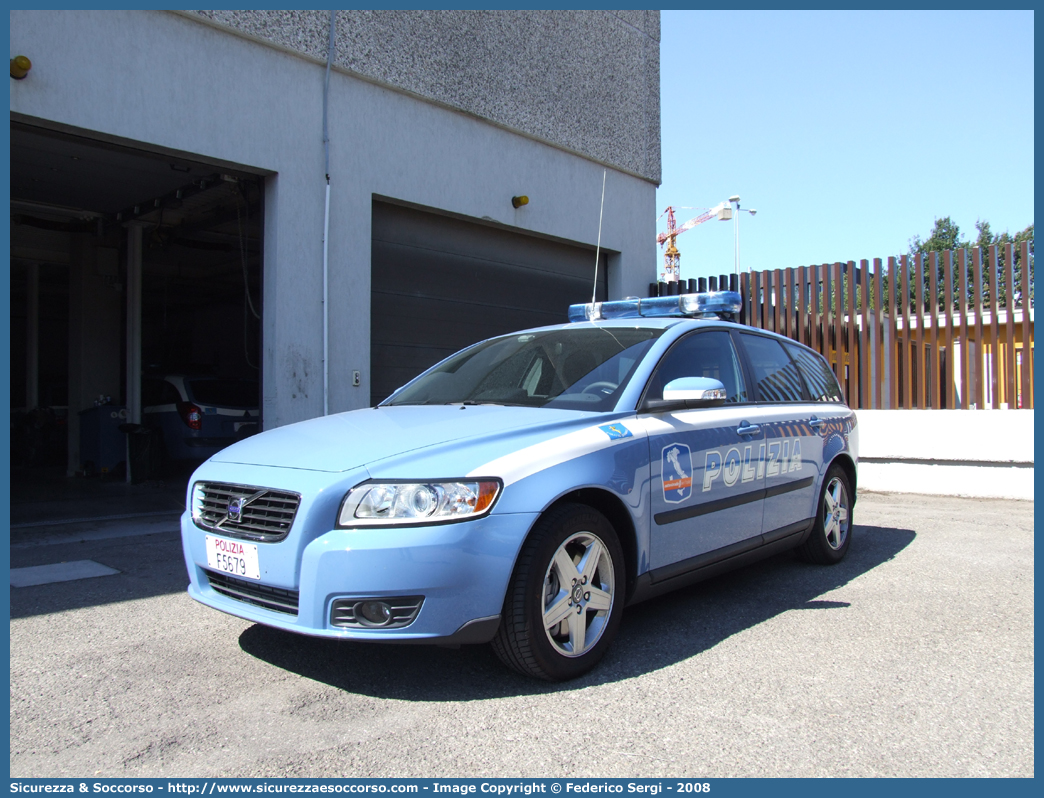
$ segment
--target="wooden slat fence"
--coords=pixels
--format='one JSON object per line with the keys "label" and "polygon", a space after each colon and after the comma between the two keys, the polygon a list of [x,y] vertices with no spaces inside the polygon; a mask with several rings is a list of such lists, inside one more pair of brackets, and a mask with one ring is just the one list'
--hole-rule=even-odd
{"label": "wooden slat fence", "polygon": [[744,301],[741,320],[748,325],[779,332],[822,353],[833,367],[851,408],[933,408],[937,409],[1034,408],[1034,341],[1032,255],[1028,241],[1017,248],[1012,244],[921,255],[855,261],[741,274],[738,286]]}

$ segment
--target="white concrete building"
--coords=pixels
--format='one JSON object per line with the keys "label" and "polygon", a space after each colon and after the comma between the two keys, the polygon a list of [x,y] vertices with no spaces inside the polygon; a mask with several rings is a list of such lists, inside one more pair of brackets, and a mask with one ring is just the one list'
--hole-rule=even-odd
{"label": "white concrete building", "polygon": [[[80,465],[77,413],[107,394],[137,418],[142,368],[259,377],[265,428],[375,403],[418,371],[467,343],[521,326],[564,321],[566,304],[591,296],[603,171],[606,175],[598,294],[615,298],[644,292],[656,275],[654,190],[659,182],[659,13],[654,11],[368,11],[311,12],[11,11],[10,56],[25,55],[33,64],[24,79],[11,79],[12,406],[69,406],[69,470]],[[324,116],[329,140],[329,227]]]}

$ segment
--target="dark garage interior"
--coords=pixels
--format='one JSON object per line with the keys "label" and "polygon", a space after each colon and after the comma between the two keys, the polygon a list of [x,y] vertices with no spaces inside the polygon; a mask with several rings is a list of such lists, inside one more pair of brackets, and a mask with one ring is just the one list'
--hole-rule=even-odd
{"label": "dark garage interior", "polygon": [[[92,477],[97,481],[126,481],[126,460],[113,462],[126,448],[127,433],[116,428],[127,419],[128,373],[140,379],[153,375],[219,376],[254,386],[253,408],[258,408],[262,287],[263,177],[240,170],[14,121],[11,125],[11,483],[55,483],[59,478]],[[140,241],[140,306],[128,301],[134,261],[135,242]],[[151,464],[147,478],[160,478],[178,470],[177,463]],[[90,462],[99,449],[111,453],[105,462]],[[140,365],[127,362],[132,358],[140,351]],[[84,440],[87,431],[101,439]]]}

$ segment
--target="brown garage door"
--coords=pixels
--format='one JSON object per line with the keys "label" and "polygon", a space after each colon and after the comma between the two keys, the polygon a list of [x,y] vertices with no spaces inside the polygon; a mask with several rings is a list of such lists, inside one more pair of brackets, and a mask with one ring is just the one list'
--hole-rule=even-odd
{"label": "brown garage door", "polygon": [[[371,280],[371,402],[377,403],[425,369],[472,343],[514,330],[565,322],[568,304],[590,301],[594,272],[594,254],[592,250],[382,202],[373,203]],[[607,291],[606,259],[603,253],[599,267],[597,299],[605,299]]]}

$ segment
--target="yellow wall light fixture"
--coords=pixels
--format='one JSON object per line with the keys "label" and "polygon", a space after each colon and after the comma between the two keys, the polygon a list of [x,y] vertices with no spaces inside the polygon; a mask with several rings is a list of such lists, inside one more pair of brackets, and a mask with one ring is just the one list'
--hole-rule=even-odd
{"label": "yellow wall light fixture", "polygon": [[11,77],[17,80],[24,79],[27,75],[32,66],[30,59],[24,55],[20,55],[10,59],[10,73]]}
{"label": "yellow wall light fixture", "polygon": [[513,196],[511,202],[513,207],[517,209],[529,203],[529,196],[521,195],[519,196]]}

